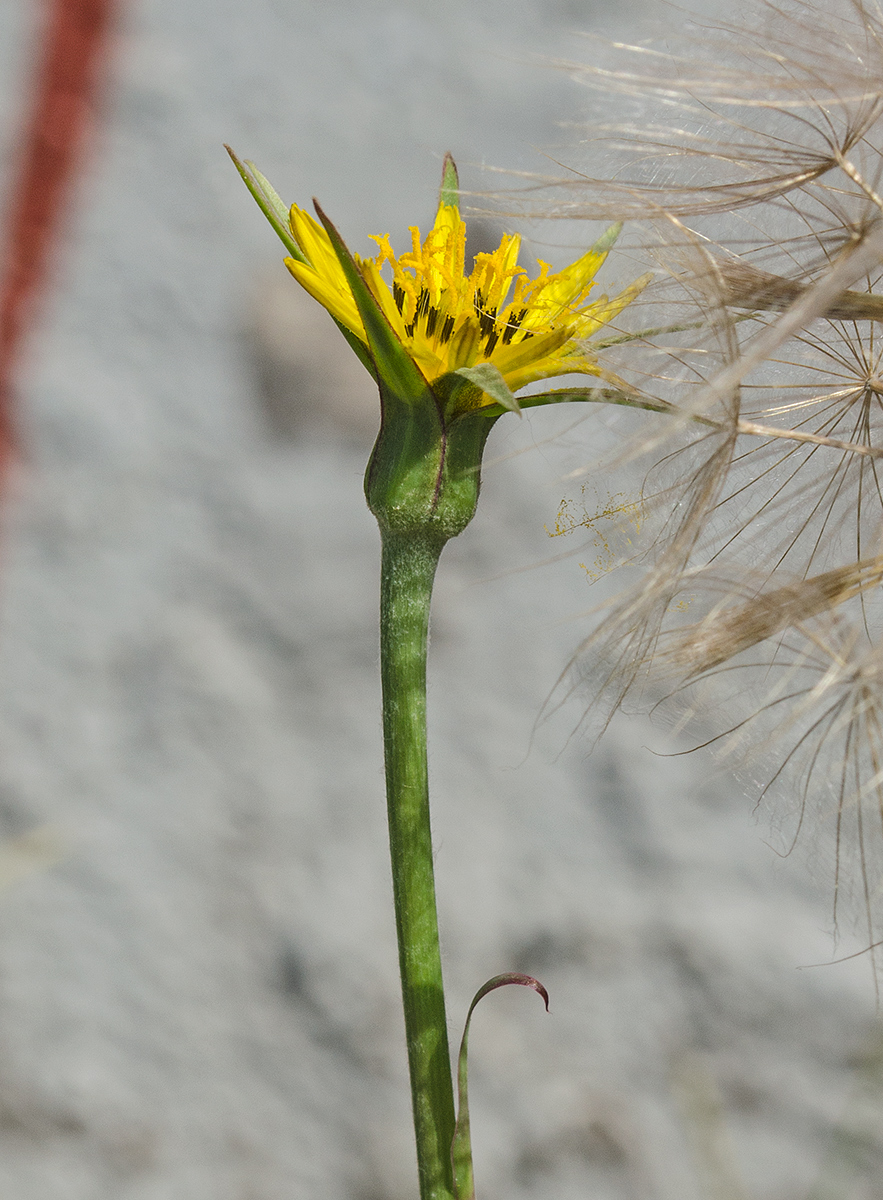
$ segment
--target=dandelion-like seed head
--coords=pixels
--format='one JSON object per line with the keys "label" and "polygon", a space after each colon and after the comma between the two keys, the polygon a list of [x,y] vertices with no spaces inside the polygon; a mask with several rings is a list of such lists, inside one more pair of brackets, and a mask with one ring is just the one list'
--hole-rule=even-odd
{"label": "dandelion-like seed head", "polygon": [[614,706],[637,694],[695,726],[700,744],[770,765],[763,796],[793,799],[787,848],[811,823],[830,828],[837,912],[849,892],[864,915],[867,944],[878,942],[883,922],[883,271],[883,22],[879,8],[856,0],[831,13],[804,2],[762,5],[745,26],[694,39],[688,52],[672,56],[646,45],[624,49],[618,67],[582,71],[584,82],[627,98],[634,112],[651,102],[654,122],[600,130],[618,157],[613,186],[585,174],[556,182],[554,216],[599,215],[613,206],[643,224],[657,268],[655,325],[624,346],[611,363],[632,388],[657,401],[656,414],[647,411],[633,457],[652,456],[641,489],[650,519],[645,544],[630,551],[629,570],[642,576],[612,600],[576,671]]}

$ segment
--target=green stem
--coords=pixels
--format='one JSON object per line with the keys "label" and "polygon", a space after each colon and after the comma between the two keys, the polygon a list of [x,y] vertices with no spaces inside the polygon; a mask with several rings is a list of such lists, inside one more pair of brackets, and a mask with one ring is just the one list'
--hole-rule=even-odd
{"label": "green stem", "polygon": [[437,919],[429,809],[426,737],[426,661],[430,602],[435,571],[444,540],[419,534],[398,534],[383,532],[380,629],[383,720],[390,846],[403,1001],[412,1095],[421,1200],[450,1200],[453,1194],[451,1151],[455,1119]]}

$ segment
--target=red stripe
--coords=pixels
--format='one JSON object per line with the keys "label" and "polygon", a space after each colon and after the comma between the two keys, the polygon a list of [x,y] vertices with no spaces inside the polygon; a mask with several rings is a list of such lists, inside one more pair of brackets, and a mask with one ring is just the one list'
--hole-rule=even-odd
{"label": "red stripe", "polygon": [[6,245],[0,277],[0,455],[5,462],[12,446],[11,401],[18,355],[48,281],[50,256],[62,225],[62,210],[70,198],[71,186],[83,159],[85,136],[93,114],[101,63],[108,47],[108,33],[113,0],[52,0],[43,37],[42,58],[36,77],[31,110],[23,130],[18,176],[12,185],[10,206],[6,219]]}

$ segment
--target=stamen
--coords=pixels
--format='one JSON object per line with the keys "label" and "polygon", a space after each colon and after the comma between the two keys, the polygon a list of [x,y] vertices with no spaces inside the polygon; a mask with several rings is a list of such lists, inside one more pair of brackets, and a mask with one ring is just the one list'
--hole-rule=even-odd
{"label": "stamen", "polygon": [[479,325],[482,336],[488,337],[495,328],[495,321],[497,313],[497,309],[493,308],[478,313],[479,319]]}
{"label": "stamen", "polygon": [[490,357],[497,343],[499,336],[497,329],[493,327],[487,339],[484,352],[487,357]]}
{"label": "stamen", "polygon": [[438,309],[434,306],[430,306],[427,317],[426,326],[426,334],[429,338],[434,334],[439,315]]}
{"label": "stamen", "polygon": [[430,295],[427,287],[422,287],[418,299],[415,314],[415,320],[426,314],[430,305]]}
{"label": "stamen", "polygon": [[517,316],[509,319],[503,332],[502,341],[504,345],[508,345],[511,341],[513,336],[520,329],[521,323],[527,314],[527,309],[523,308]]}
{"label": "stamen", "polygon": [[396,306],[401,315],[403,312],[405,297],[405,291],[398,283],[394,282],[393,287],[393,295]]}
{"label": "stamen", "polygon": [[450,315],[445,317],[440,336],[440,341],[443,345],[449,342],[453,333],[455,322],[454,316]]}

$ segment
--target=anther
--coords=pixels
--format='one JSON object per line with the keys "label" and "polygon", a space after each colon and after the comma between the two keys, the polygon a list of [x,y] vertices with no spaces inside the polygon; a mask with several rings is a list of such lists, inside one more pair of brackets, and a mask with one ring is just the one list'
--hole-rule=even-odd
{"label": "anther", "polygon": [[527,309],[524,307],[516,317],[509,319],[503,332],[502,339],[504,345],[508,345],[514,335],[520,328],[522,322],[527,313]]}
{"label": "anther", "polygon": [[492,309],[479,312],[479,328],[483,336],[489,336],[494,330],[497,309]]}

